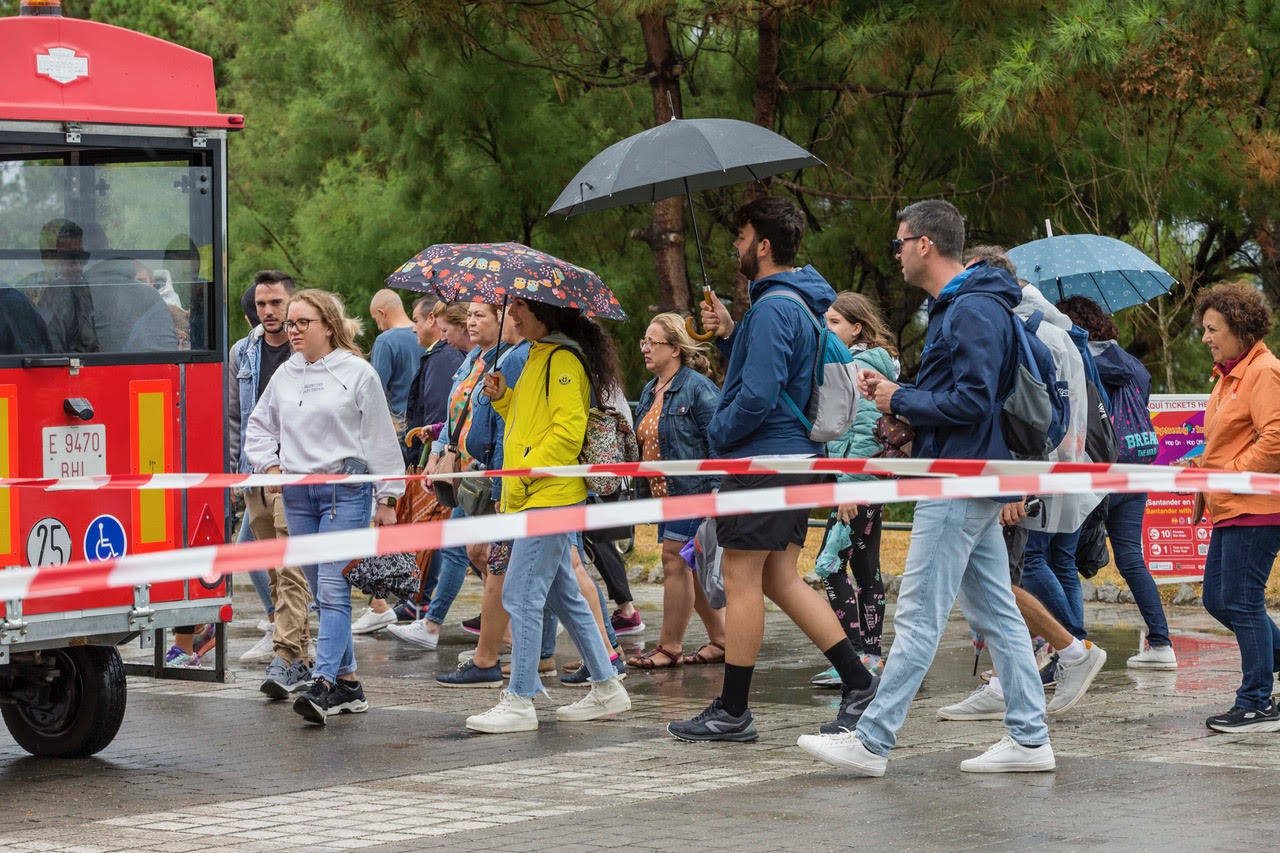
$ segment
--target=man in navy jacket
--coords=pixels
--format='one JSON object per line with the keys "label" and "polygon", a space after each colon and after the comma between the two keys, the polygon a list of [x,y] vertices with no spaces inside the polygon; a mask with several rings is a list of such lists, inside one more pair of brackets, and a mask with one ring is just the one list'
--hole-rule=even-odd
{"label": "man in navy jacket", "polygon": [[[721,458],[810,457],[824,455],[824,444],[809,439],[808,429],[786,403],[783,392],[803,408],[811,396],[818,339],[817,325],[836,294],[812,266],[792,266],[804,228],[803,216],[790,200],[767,196],[747,204],[738,212],[736,247],[740,270],[751,282],[752,307],[736,325],[718,299],[702,312],[704,327],[717,334],[728,363],[721,399],[708,430],[712,453]],[[842,677],[844,693],[838,718],[822,728],[834,731],[852,728],[858,714],[875,693],[876,681],[862,664],[825,598],[801,581],[795,569],[807,533],[808,511],[801,509],[718,518],[717,523],[726,598],[725,673],[721,696],[694,719],[670,723],[667,731],[683,740],[755,741],[757,734],[747,701],[751,677],[762,639],[765,593],[821,648]],[[720,493],[816,482],[813,476],[752,475],[723,477]]]}
{"label": "man in navy jacket", "polygon": [[[972,772],[1048,771],[1056,766],[1045,723],[1044,694],[1026,629],[1010,587],[1006,551],[999,523],[1002,501],[983,499],[925,499],[916,504],[911,540],[895,615],[895,638],[878,691],[852,731],[841,735],[804,735],[798,745],[822,760],[866,776],[882,776],[909,706],[930,666],[957,594],[970,624],[986,637],[1005,695],[1007,736],[982,755],[962,762],[961,770]],[[859,377],[863,392],[883,412],[908,420],[914,428],[913,456],[934,458],[1010,459],[1001,430],[998,409],[1011,384],[1015,360],[1012,308],[1022,299],[1019,286],[1006,272],[983,264],[967,269],[961,263],[965,225],[959,212],[946,201],[923,201],[899,211],[894,251],[906,282],[928,294],[928,330],[915,386],[902,386],[866,371]],[[943,335],[943,318],[950,312],[950,337]]]}

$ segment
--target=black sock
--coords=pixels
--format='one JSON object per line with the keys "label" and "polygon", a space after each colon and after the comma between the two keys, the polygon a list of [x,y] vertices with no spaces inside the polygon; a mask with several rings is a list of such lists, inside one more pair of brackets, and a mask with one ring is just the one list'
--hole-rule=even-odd
{"label": "black sock", "polygon": [[857,651],[848,639],[844,638],[823,653],[840,675],[843,687],[860,690],[866,689],[871,683],[872,677],[869,671],[861,664]]}
{"label": "black sock", "polygon": [[724,678],[721,696],[721,701],[727,712],[734,716],[740,716],[747,710],[749,688],[753,673],[754,666],[738,666],[725,663],[724,668]]}

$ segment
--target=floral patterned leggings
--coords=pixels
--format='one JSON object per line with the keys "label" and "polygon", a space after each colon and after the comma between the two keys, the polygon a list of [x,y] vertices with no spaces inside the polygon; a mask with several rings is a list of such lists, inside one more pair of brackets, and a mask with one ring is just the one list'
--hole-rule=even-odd
{"label": "floral patterned leggings", "polygon": [[[882,519],[882,505],[860,505],[851,525],[851,546],[840,554],[843,566],[847,566],[851,571],[838,570],[823,580],[830,605],[850,641],[861,654],[882,655],[881,637],[885,612],[885,593],[880,571],[880,546]],[[833,510],[826,526],[828,534],[836,522],[836,514]]]}

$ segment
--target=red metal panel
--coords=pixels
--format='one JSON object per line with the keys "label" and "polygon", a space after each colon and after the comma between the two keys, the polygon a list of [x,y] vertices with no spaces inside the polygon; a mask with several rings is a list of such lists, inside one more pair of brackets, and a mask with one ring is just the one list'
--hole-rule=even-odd
{"label": "red metal panel", "polygon": [[218,113],[211,57],[159,39],[106,24],[73,18],[34,16],[0,19],[0,119],[240,129],[244,117]]}

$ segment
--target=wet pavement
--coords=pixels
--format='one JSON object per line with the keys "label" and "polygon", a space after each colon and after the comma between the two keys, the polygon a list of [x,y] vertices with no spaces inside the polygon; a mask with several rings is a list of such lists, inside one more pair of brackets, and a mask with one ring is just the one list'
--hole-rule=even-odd
{"label": "wet pavement", "polygon": [[[1136,673],[1124,667],[1138,640],[1138,615],[1132,605],[1088,605],[1092,639],[1109,651],[1109,662],[1085,701],[1050,724],[1058,765],[1056,773],[985,776],[959,773],[958,761],[979,753],[1004,734],[999,722],[939,722],[934,712],[974,689],[974,656],[964,624],[955,614],[882,780],[856,779],[815,763],[794,746],[795,738],[834,716],[839,693],[809,688],[808,678],[826,663],[780,612],[767,613],[767,638],[754,683],[753,708],[762,737],[757,744],[682,744],[665,735],[663,723],[697,713],[719,690],[720,667],[693,667],[629,675],[633,711],[615,719],[583,724],[557,723],[551,709],[583,694],[549,679],[552,701],[540,701],[540,731],[504,736],[468,734],[462,720],[496,701],[497,691],[441,689],[431,679],[474,642],[456,623],[478,611],[478,586],[468,581],[437,651],[415,650],[386,633],[357,638],[357,655],[371,711],[332,720],[326,728],[306,727],[285,703],[270,703],[257,690],[261,667],[236,665],[226,685],[130,677],[129,709],[117,740],[92,760],[58,761],[30,758],[0,732],[0,851],[372,849],[530,850],[611,847],[662,850],[798,850],[871,845],[883,849],[1125,849],[1204,850],[1270,846],[1280,825],[1280,734],[1226,735],[1207,732],[1203,718],[1228,706],[1239,676],[1236,646],[1197,608],[1169,608],[1181,668],[1175,673]],[[238,617],[230,631],[232,660],[257,639],[258,604],[251,593],[237,596]],[[640,585],[635,590],[649,628],[626,644],[656,640],[662,590]],[[557,656],[562,664],[577,657],[563,634]],[[703,638],[695,618],[688,646]]]}

